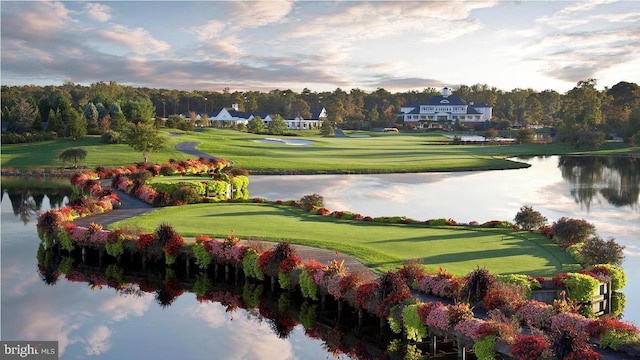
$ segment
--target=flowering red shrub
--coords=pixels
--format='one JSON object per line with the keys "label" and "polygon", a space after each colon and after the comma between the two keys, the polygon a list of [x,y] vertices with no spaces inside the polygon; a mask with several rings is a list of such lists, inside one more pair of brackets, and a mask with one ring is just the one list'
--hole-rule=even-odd
{"label": "flowering red shrub", "polygon": [[137,242],[138,249],[143,250],[149,248],[154,241],[156,240],[156,236],[155,233],[149,233],[147,234],[141,234],[138,239]]}
{"label": "flowering red shrub", "polygon": [[380,284],[377,282],[368,282],[370,283],[365,283],[358,286],[356,290],[356,305],[363,306],[380,288]]}
{"label": "flowering red shrub", "polygon": [[599,339],[608,331],[614,331],[620,333],[638,333],[638,329],[635,325],[631,323],[627,323],[612,317],[602,317],[598,319],[587,324],[586,329],[587,333],[592,337]]}
{"label": "flowering red shrub", "polygon": [[292,256],[287,258],[279,262],[279,268],[286,273],[288,273],[294,268],[302,262],[300,258],[298,256],[294,255]]}
{"label": "flowering red shrub", "polygon": [[525,300],[524,290],[518,286],[513,284],[497,282],[491,290],[488,291],[484,297],[484,305],[486,309],[508,309],[512,310]]}
{"label": "flowering red shrub", "polygon": [[173,256],[177,255],[177,254],[184,242],[184,240],[181,235],[175,234],[175,236],[173,236],[165,243],[164,248],[165,253],[170,256]]}
{"label": "flowering red shrub", "polygon": [[535,360],[539,359],[542,354],[546,349],[550,347],[550,342],[543,337],[532,335],[527,335],[521,334],[515,337],[515,341],[511,348],[511,354],[515,355],[519,360]]}
{"label": "flowering red shrub", "polygon": [[550,239],[552,239],[553,235],[553,228],[552,226],[544,225],[539,228],[540,233]]}
{"label": "flowering red shrub", "polygon": [[332,212],[326,208],[322,207],[317,210],[317,215],[326,216],[330,214]]}
{"label": "flowering red shrub", "polygon": [[408,262],[403,265],[403,267],[397,271],[404,278],[407,283],[411,283],[413,281],[423,277],[425,273],[424,269],[416,262]]}
{"label": "flowering red shrub", "polygon": [[552,282],[557,286],[561,287],[565,287],[566,283],[566,280],[570,278],[568,274],[564,273],[558,273],[552,278]]}
{"label": "flowering red shrub", "polygon": [[358,284],[360,280],[356,275],[352,274],[348,274],[342,277],[341,277],[338,283],[340,293],[343,294],[347,292],[349,290],[355,288]]}
{"label": "flowering red shrub", "polygon": [[198,234],[195,239],[195,241],[197,244],[206,242],[212,240],[210,239],[212,238],[207,235],[202,234]]}
{"label": "flowering red shrub", "polygon": [[271,250],[267,250],[261,254],[260,255],[258,259],[258,264],[262,272],[266,274],[267,273],[267,269],[274,251]]}
{"label": "flowering red shrub", "polygon": [[597,360],[602,359],[602,356],[592,349],[590,348],[586,348],[588,349],[582,349],[579,351],[574,351],[565,356],[563,360]]}

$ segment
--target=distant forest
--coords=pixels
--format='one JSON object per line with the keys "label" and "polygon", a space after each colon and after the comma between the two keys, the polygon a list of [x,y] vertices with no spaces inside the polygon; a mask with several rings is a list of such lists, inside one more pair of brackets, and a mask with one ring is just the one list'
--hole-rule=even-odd
{"label": "distant forest", "polygon": [[[2,86],[1,93],[3,142],[23,142],[4,139],[7,134],[22,135],[43,132],[53,132],[60,137],[102,134],[108,131],[122,131],[128,123],[146,122],[150,119],[178,119],[174,115],[200,114],[213,116],[222,108],[237,104],[241,111],[279,114],[286,118],[309,114],[310,108],[325,107],[330,124],[345,129],[369,129],[390,126],[407,129],[397,115],[402,105],[418,103],[440,93],[440,89],[430,88],[393,93],[382,88],[369,92],[358,89],[314,92],[306,88],[301,92],[276,89],[268,92],[250,91],[187,91],[126,86],[113,82],[96,82],[88,86],[68,82],[60,86]],[[636,143],[640,138],[640,88],[637,84],[623,81],[601,91],[596,89],[596,80],[590,79],[578,82],[575,87],[564,94],[551,90],[537,92],[532,89],[516,89],[505,91],[484,84],[462,85],[452,91],[466,101],[487,103],[493,107],[493,119],[480,129],[506,129],[516,124],[520,126],[540,125],[558,128],[556,140],[577,145],[597,145],[607,138],[617,137]],[[158,121],[157,126],[167,125]]]}

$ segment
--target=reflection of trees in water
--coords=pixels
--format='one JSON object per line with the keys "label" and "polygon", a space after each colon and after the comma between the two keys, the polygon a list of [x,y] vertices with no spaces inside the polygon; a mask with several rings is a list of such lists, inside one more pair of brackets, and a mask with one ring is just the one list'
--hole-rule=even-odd
{"label": "reflection of trees in water", "polygon": [[597,157],[587,156],[581,157],[561,156],[559,160],[559,167],[563,178],[571,184],[571,194],[577,203],[584,205],[588,209],[598,193],[610,204],[616,207],[630,206],[637,209],[640,196],[640,159],[635,157]]}
{"label": "reflection of trees in water", "polygon": [[[36,190],[14,189],[4,187],[2,191],[6,191],[12,206],[13,214],[18,217],[25,225],[35,218],[36,213],[42,209],[45,196],[49,198],[49,201],[52,208],[59,208],[65,205],[65,198],[69,198],[72,193],[72,189],[64,190],[59,189],[43,190]],[[3,192],[0,197],[5,193]]]}

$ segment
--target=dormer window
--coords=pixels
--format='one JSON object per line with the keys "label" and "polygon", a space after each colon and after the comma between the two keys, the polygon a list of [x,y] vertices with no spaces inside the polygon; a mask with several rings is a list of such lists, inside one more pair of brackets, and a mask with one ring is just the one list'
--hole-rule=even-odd
{"label": "dormer window", "polygon": [[442,104],[447,104],[450,102],[448,100],[444,99],[439,102]]}

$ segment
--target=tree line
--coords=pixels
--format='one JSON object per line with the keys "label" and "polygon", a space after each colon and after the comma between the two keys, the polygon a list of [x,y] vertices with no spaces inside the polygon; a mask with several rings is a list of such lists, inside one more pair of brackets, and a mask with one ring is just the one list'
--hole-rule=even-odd
{"label": "tree line", "polygon": [[[366,130],[383,127],[407,127],[398,116],[401,106],[420,103],[440,93],[434,88],[393,93],[382,88],[369,92],[356,88],[346,91],[338,88],[333,91],[315,92],[306,88],[299,92],[284,90],[232,92],[227,88],[222,91],[187,91],[125,86],[112,81],[94,83],[88,86],[67,82],[60,86],[2,86],[1,93],[3,131],[14,134],[54,133],[58,136],[76,138],[91,134],[103,134],[109,131],[121,132],[130,123],[151,122],[155,117],[179,122],[178,114],[193,114],[213,115],[223,108],[238,103],[239,110],[280,115],[286,119],[298,116],[309,117],[313,108],[326,107],[329,123],[337,128]],[[579,146],[598,146],[607,138],[616,137],[637,144],[640,140],[640,88],[637,84],[623,81],[603,90],[596,89],[596,80],[588,79],[577,83],[574,88],[563,94],[550,90],[516,89],[505,91],[484,84],[462,85],[454,89],[454,93],[469,102],[483,102],[493,107],[493,119],[475,130],[507,129],[516,124],[521,126],[540,125],[557,128],[557,140]]]}

